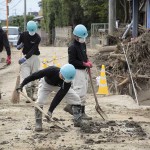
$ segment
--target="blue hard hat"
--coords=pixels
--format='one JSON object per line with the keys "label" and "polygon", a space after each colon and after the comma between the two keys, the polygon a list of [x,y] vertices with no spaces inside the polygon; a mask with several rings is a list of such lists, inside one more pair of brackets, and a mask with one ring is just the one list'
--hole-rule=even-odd
{"label": "blue hard hat", "polygon": [[72,81],[74,79],[76,72],[76,70],[74,66],[70,64],[65,64],[65,65],[61,67],[60,72],[64,79],[68,81]]}
{"label": "blue hard hat", "polygon": [[80,24],[78,25],[74,28],[73,34],[78,37],[82,38],[86,38],[88,36],[87,29],[84,25]]}
{"label": "blue hard hat", "polygon": [[32,32],[36,32],[37,28],[37,26],[36,22],[32,21],[29,21],[27,24],[27,31]]}

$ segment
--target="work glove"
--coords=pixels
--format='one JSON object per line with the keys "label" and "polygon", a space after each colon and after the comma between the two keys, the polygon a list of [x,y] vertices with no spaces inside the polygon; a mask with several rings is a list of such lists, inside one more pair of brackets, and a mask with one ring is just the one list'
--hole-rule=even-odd
{"label": "work glove", "polygon": [[88,62],[83,62],[83,66],[87,67],[88,68],[92,68],[92,64],[89,60]]}
{"label": "work glove", "polygon": [[18,51],[19,50],[24,47],[24,44],[22,43],[18,45],[17,46]]}
{"label": "work glove", "polygon": [[22,93],[23,88],[20,84],[18,88],[16,88],[16,90],[17,92],[21,91]]}
{"label": "work glove", "polygon": [[6,62],[8,66],[9,65],[11,64],[11,56],[7,56]]}
{"label": "work glove", "polygon": [[90,68],[94,67],[93,66],[92,62],[88,60],[88,63],[92,66]]}
{"label": "work glove", "polygon": [[49,111],[48,111],[46,116],[45,114],[45,118],[46,118],[48,122],[50,121],[52,117],[52,113]]}
{"label": "work glove", "polygon": [[19,59],[19,62],[17,63],[21,64],[25,62],[26,60],[25,56],[24,58]]}

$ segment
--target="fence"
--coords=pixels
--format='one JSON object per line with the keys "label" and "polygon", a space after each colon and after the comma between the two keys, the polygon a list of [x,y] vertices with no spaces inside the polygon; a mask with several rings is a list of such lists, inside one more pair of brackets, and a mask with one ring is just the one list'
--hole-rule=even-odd
{"label": "fence", "polygon": [[91,26],[91,36],[99,36],[99,31],[97,30],[102,29],[108,30],[108,23],[92,23]]}

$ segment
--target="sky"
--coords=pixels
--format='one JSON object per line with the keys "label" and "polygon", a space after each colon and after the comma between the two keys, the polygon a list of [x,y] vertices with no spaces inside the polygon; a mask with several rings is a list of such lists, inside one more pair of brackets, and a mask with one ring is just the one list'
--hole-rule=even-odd
{"label": "sky", "polygon": [[[8,4],[9,6],[9,16],[22,15],[23,15],[24,11],[24,0],[10,0],[12,1]],[[31,12],[36,11],[38,12],[40,10],[40,6],[39,8],[38,3],[40,0],[26,0],[26,8],[27,12]],[[6,0],[0,0],[0,20],[5,19],[6,19]]]}

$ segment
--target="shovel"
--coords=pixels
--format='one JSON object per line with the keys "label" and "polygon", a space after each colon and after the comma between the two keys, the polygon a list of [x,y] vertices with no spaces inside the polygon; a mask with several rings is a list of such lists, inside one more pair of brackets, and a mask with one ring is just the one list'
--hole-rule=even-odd
{"label": "shovel", "polygon": [[92,89],[95,100],[96,103],[95,108],[98,113],[102,118],[104,120],[108,119],[107,115],[106,115],[99,105],[98,101],[94,88],[92,78],[90,69],[88,69],[89,76]]}
{"label": "shovel", "polygon": [[[21,95],[31,102],[31,105],[32,103],[34,107],[35,107],[40,111],[46,116],[48,116],[48,114],[43,111],[44,110],[40,108],[42,107],[40,107],[34,102],[25,94],[23,92],[19,91]],[[69,131],[65,128],[67,127],[62,127],[62,125],[58,120],[57,123],[59,123],[59,125],[57,125],[56,126],[56,121],[52,120],[50,120],[49,119],[48,124],[49,122],[54,124],[52,125],[55,126],[65,131],[66,132],[67,132]]]}

